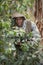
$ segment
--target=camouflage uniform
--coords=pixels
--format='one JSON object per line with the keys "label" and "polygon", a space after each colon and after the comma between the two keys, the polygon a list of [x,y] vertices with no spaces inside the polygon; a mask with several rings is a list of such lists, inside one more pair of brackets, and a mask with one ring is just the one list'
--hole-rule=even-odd
{"label": "camouflage uniform", "polygon": [[27,18],[24,17],[25,16],[19,13],[14,13],[16,14],[13,14],[12,18],[15,19],[13,18],[19,17],[23,17],[24,18],[23,24],[22,27],[17,27],[19,28],[23,28],[26,32],[27,33],[32,32],[33,33],[33,37],[32,40],[40,40],[40,36],[41,37],[38,29],[35,23],[31,21],[25,19]]}
{"label": "camouflage uniform", "polygon": [[[35,43],[32,42],[36,41],[37,43],[37,40],[40,40],[40,34],[36,25],[34,22],[27,20],[26,19],[23,15],[17,13],[16,16],[14,13],[12,18],[15,19],[17,17],[23,17],[24,18],[22,27],[18,27],[17,25],[18,29],[23,28],[21,29],[25,30],[26,34],[32,32],[33,36],[32,34],[33,38],[32,36],[32,41],[28,40],[33,44]],[[22,59],[23,56],[24,58],[24,60],[23,59],[22,64],[20,65],[25,65],[25,62],[24,64],[25,58],[27,60],[28,62],[27,58],[29,53],[31,52],[27,53],[29,52],[26,52],[26,54],[24,54],[25,52],[22,51],[22,49],[20,49],[20,45],[21,46],[19,42],[19,46],[17,43],[17,45],[15,44],[16,49],[17,53],[16,52],[17,56],[17,59],[18,57],[17,62],[18,62],[18,59],[19,61],[20,63],[21,59],[20,61],[19,58]],[[19,63],[16,64],[17,65],[19,65]],[[27,54],[26,58],[25,56]],[[15,25],[14,28],[16,25],[15,23]],[[26,49],[25,48],[25,50],[26,50]],[[38,56],[37,55],[37,57],[38,57]]]}

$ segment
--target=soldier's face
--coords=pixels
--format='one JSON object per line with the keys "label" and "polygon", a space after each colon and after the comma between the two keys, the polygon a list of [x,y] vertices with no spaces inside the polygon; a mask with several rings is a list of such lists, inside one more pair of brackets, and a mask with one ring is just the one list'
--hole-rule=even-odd
{"label": "soldier's face", "polygon": [[16,22],[19,27],[21,27],[23,23],[23,18],[19,17],[17,19],[16,17]]}

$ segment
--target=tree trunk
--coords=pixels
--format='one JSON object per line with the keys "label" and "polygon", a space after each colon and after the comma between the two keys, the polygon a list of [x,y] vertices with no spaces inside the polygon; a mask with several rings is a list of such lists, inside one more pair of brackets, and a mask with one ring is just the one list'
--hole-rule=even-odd
{"label": "tree trunk", "polygon": [[43,21],[42,23],[43,19],[43,0],[35,0],[35,12],[34,13],[35,19],[37,22],[36,23],[40,32],[42,38],[43,36]]}

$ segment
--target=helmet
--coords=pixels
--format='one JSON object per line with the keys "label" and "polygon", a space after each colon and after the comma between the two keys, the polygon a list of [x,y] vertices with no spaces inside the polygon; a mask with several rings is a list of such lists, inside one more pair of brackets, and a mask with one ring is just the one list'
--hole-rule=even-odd
{"label": "helmet", "polygon": [[12,18],[14,18],[21,17],[25,19],[25,16],[24,15],[17,12],[15,13],[13,13]]}

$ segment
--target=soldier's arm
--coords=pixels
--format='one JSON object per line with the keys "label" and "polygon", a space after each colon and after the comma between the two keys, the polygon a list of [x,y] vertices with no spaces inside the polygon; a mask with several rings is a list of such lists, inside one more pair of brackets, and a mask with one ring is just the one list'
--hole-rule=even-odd
{"label": "soldier's arm", "polygon": [[37,40],[35,41],[39,40],[40,42],[41,37],[38,29],[35,23],[33,22],[31,22],[32,32],[33,36],[33,40]]}

